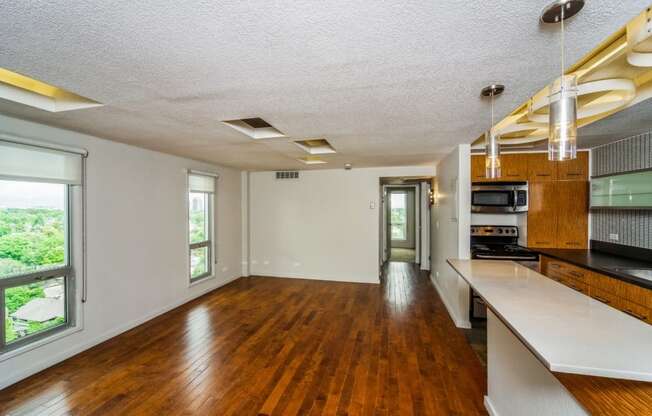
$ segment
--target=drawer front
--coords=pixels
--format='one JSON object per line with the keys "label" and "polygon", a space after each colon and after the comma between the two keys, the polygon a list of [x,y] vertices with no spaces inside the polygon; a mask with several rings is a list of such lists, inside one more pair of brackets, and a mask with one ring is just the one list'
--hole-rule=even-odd
{"label": "drawer front", "polygon": [[590,271],[573,265],[562,261],[551,259],[547,261],[547,271],[565,275],[566,276],[584,283],[589,283],[590,277],[591,272]]}
{"label": "drawer front", "polygon": [[622,300],[620,309],[625,313],[635,318],[645,322],[649,324],[652,323],[652,317],[650,309],[633,302],[626,300]]}
{"label": "drawer front", "polygon": [[585,283],[579,281],[572,278],[564,277],[561,282],[570,288],[575,290],[585,295],[589,295],[589,286]]}
{"label": "drawer front", "polygon": [[622,282],[616,279],[597,273],[591,273],[589,277],[589,284],[593,287],[610,293],[618,296],[622,296],[621,293],[625,291],[622,286]]}
{"label": "drawer front", "polygon": [[620,299],[615,294],[593,287],[589,287],[589,295],[594,299],[614,308],[620,309],[622,307],[622,303]]}

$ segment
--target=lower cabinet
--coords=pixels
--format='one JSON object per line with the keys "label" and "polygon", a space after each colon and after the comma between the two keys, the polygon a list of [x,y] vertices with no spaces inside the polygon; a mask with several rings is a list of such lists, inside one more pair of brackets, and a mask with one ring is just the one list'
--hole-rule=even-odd
{"label": "lower cabinet", "polygon": [[579,292],[649,324],[652,324],[652,291],[635,285],[558,260],[545,256],[540,256],[540,272],[546,276]]}

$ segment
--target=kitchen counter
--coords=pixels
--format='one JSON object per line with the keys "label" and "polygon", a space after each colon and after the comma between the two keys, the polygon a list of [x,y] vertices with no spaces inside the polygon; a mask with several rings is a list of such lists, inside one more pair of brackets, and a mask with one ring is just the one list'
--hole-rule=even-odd
{"label": "kitchen counter", "polygon": [[652,290],[652,280],[645,279],[630,275],[614,269],[619,268],[633,268],[652,269],[652,261],[637,260],[624,257],[597,250],[560,249],[530,248],[534,251],[540,254],[600,273],[630,283]]}
{"label": "kitchen counter", "polygon": [[510,261],[448,259],[448,263],[484,300],[492,312],[549,371],[554,372],[652,382],[652,356],[649,349],[652,344],[652,326],[642,322],[560,284],[534,271]]}

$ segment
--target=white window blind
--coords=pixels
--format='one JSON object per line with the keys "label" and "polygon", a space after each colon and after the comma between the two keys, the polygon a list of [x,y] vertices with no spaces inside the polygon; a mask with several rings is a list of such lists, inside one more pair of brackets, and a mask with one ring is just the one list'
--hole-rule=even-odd
{"label": "white window blind", "polygon": [[82,155],[69,152],[47,149],[35,146],[0,141],[0,179],[57,183],[80,185],[82,181]]}
{"label": "white window blind", "polygon": [[197,173],[190,171],[188,179],[190,192],[196,192],[215,193],[215,181],[216,177],[211,175],[205,174]]}

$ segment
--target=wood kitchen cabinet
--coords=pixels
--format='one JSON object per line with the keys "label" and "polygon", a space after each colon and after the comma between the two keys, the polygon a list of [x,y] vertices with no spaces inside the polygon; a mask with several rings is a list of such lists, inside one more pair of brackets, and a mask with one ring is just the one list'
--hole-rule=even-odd
{"label": "wood kitchen cabinet", "polygon": [[501,180],[508,181],[524,181],[528,180],[528,158],[523,154],[505,154],[501,156],[501,165],[502,175]]}
{"label": "wood kitchen cabinet", "polygon": [[542,255],[540,259],[540,272],[546,276],[577,291],[642,321],[652,325],[652,290],[628,283],[612,277],[570,264],[566,262]]}
{"label": "wood kitchen cabinet", "polygon": [[503,154],[501,157],[501,169],[502,173],[500,178],[492,179],[487,179],[485,172],[485,155],[473,155],[471,158],[471,178],[472,182],[492,181],[526,181],[528,178],[528,173],[527,166],[528,160],[525,154]]}
{"label": "wood kitchen cabinet", "polygon": [[556,247],[557,214],[557,208],[552,202],[555,195],[555,186],[554,182],[529,182],[529,204],[527,216],[527,243],[528,247],[539,248],[552,248]]}
{"label": "wood kitchen cabinet", "polygon": [[589,176],[588,173],[588,152],[577,152],[577,159],[560,162],[555,162],[557,165],[557,175],[559,180],[564,180],[587,181]]}
{"label": "wood kitchen cabinet", "polygon": [[553,182],[553,199],[547,203],[554,205],[557,225],[555,236],[557,248],[574,249],[586,249],[588,245],[588,218],[589,196],[589,183],[586,181],[574,181],[561,181]]}
{"label": "wood kitchen cabinet", "polygon": [[558,173],[557,164],[559,162],[552,162],[548,160],[548,153],[533,153],[525,155],[527,159],[528,172],[527,177],[528,181],[533,182],[548,182],[557,180],[558,178],[557,171]]}
{"label": "wood kitchen cabinet", "polygon": [[485,167],[485,159],[484,155],[472,155],[471,158],[471,182],[487,181]]}

